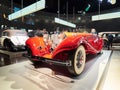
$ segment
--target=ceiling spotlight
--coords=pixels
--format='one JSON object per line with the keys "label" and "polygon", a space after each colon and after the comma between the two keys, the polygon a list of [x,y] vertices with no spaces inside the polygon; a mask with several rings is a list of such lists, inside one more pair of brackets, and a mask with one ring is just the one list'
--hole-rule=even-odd
{"label": "ceiling spotlight", "polygon": [[99,0],[97,1],[102,2],[104,0]]}
{"label": "ceiling spotlight", "polygon": [[108,0],[109,3],[114,4],[116,3],[116,0]]}

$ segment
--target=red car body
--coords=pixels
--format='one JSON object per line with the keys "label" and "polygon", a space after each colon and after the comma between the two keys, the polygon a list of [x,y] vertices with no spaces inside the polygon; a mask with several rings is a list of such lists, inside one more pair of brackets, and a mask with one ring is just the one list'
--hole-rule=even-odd
{"label": "red car body", "polygon": [[86,55],[87,54],[96,54],[101,52],[103,46],[103,42],[102,38],[101,38],[96,35],[95,35],[88,33],[77,33],[67,32],[66,34],[65,32],[66,38],[52,50],[51,48],[52,48],[50,44],[46,44],[43,37],[33,37],[29,38],[26,42],[26,46],[28,47],[28,55],[31,61],[32,60],[34,62],[40,61],[47,62],[60,65],[64,65],[68,67],[69,72],[74,75],[79,75],[83,70],[85,65]]}

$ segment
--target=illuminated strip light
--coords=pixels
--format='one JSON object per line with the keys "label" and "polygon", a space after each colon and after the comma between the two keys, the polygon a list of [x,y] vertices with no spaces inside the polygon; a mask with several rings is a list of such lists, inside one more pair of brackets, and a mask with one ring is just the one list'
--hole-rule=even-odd
{"label": "illuminated strip light", "polygon": [[61,24],[67,26],[71,27],[76,28],[76,25],[70,22],[68,22],[64,20],[57,18],[55,18],[55,23]]}
{"label": "illuminated strip light", "polygon": [[9,20],[13,20],[21,17],[27,15],[31,13],[33,13],[40,10],[45,8],[45,0],[41,0],[39,1],[24,8],[16,12],[9,15],[8,18]]}
{"label": "illuminated strip light", "polygon": [[92,21],[104,20],[109,19],[120,18],[120,12],[116,12],[114,13],[110,13],[97,15],[92,16]]}

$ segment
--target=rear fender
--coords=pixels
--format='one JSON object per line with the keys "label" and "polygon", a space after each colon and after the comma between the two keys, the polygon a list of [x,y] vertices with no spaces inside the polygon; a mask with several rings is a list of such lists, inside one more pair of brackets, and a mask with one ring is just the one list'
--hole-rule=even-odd
{"label": "rear fender", "polygon": [[32,44],[28,44],[26,45],[29,50],[30,48],[32,55],[33,56],[40,56],[40,53],[39,46],[34,43]]}
{"label": "rear fender", "polygon": [[26,42],[26,46],[31,49],[33,57],[34,56],[40,56],[41,57],[45,55],[46,54],[50,53],[49,50],[50,52],[49,48],[51,48],[47,45],[45,43],[43,39],[43,37],[35,37],[28,39]]}

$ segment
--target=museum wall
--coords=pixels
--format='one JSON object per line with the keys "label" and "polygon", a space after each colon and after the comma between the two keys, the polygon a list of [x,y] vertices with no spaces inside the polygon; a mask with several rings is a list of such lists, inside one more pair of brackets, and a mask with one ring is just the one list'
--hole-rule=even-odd
{"label": "museum wall", "polygon": [[[57,17],[58,16],[57,13],[44,12],[40,11],[26,16],[22,18],[16,19],[18,20],[10,21],[9,22],[8,18],[5,18],[11,13],[10,6],[10,4],[6,4],[3,6],[2,4],[0,7],[0,26],[5,25],[8,27],[6,28],[15,27],[19,29],[22,28],[35,30],[37,29],[41,29],[45,28],[49,31],[53,31],[54,30],[58,27],[68,28],[68,27],[58,24],[57,25],[54,21],[54,17]],[[66,14],[61,14],[60,17],[61,18],[65,20],[69,20],[68,21],[76,24],[78,28],[79,27],[80,27],[88,29],[95,28],[98,32],[103,31],[119,31],[120,25],[119,26],[120,20],[119,18],[117,19],[104,20],[92,22],[91,20],[91,16],[95,14],[96,13],[87,13],[85,14],[74,14],[74,17],[73,14],[69,14],[68,17],[68,19],[66,19]],[[113,10],[101,12],[102,13],[114,12],[117,9]],[[2,3],[6,3],[5,0],[4,2],[0,2]],[[6,17],[2,16],[5,15],[6,15]],[[8,9],[9,7],[9,10],[6,9]],[[2,29],[1,27],[0,29]],[[4,12],[5,11],[7,12]],[[31,22],[33,23],[30,23]]]}

